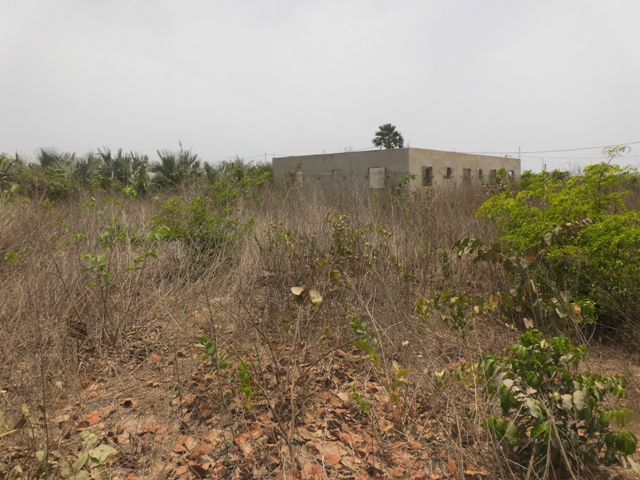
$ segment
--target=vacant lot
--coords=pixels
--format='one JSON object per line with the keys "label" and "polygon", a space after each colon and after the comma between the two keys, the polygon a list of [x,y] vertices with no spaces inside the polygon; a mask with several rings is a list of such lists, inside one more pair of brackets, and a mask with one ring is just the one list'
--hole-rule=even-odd
{"label": "vacant lot", "polygon": [[[636,406],[640,397],[640,359],[637,354],[638,239],[637,176],[607,170],[584,176],[573,192],[569,177],[526,177],[523,189],[561,192],[559,198],[530,195],[535,204],[518,204],[514,185],[500,184],[493,189],[372,195],[290,189],[251,179],[252,171],[238,164],[197,181],[186,179],[144,193],[126,185],[83,187],[52,198],[45,185],[3,177],[0,227],[0,477],[16,478],[401,478],[633,478],[631,453],[638,427]],[[508,353],[525,331],[528,339]],[[567,335],[566,343],[550,340],[555,335]],[[575,346],[589,343],[588,356]]]}

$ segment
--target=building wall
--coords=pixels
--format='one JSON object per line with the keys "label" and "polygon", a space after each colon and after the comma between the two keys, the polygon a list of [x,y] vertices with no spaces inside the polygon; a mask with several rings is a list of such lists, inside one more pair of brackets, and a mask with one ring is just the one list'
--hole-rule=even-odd
{"label": "building wall", "polygon": [[[432,185],[445,185],[449,184],[458,185],[464,184],[465,180],[472,184],[487,184],[492,182],[492,173],[503,169],[511,173],[516,178],[520,178],[520,160],[516,158],[481,155],[424,149],[412,149],[409,152],[410,173],[416,176],[409,185],[413,189],[419,189],[423,187],[423,168],[432,167]],[[468,169],[469,178],[465,179],[464,169]],[[450,168],[451,175],[447,179],[447,168]]]}
{"label": "building wall", "polygon": [[[467,169],[468,182],[472,184],[491,183],[490,173],[502,169],[512,172],[517,179],[520,175],[520,161],[514,158],[496,157],[423,149],[405,148],[399,149],[283,157],[273,159],[274,181],[293,184],[299,181],[303,185],[335,186],[346,185],[350,188],[369,189],[375,182],[384,181],[382,188],[393,188],[409,174],[416,176],[410,183],[411,190],[423,189],[423,168],[432,167],[432,185],[459,185],[465,182],[465,169]],[[451,169],[451,176],[447,178],[447,168]],[[483,179],[478,178],[480,169],[483,174]],[[382,168],[385,170],[369,170]]]}
{"label": "building wall", "polygon": [[[409,173],[409,149],[395,149],[393,150],[381,150],[358,152],[350,152],[301,156],[273,158],[273,175],[275,181],[295,183],[296,179],[296,172],[301,172],[303,185],[316,184],[325,186],[336,185],[343,183],[356,187],[369,188],[369,168],[384,168],[384,188],[394,187]],[[373,171],[374,176],[380,172]]]}

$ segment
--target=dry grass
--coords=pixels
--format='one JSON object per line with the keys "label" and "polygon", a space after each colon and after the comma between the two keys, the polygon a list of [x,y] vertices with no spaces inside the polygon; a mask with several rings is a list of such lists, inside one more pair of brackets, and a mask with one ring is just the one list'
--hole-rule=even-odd
{"label": "dry grass", "polygon": [[[236,206],[237,216],[256,221],[250,233],[209,261],[195,260],[179,244],[120,241],[110,248],[108,287],[102,285],[100,274],[87,272],[80,256],[98,251],[99,235],[115,223],[144,237],[163,200],[149,198],[130,200],[100,196],[94,206],[88,197],[54,205],[23,203],[0,205],[0,400],[4,416],[0,476],[7,478],[46,478],[35,451],[47,449],[50,462],[73,458],[80,430],[89,428],[120,451],[108,468],[114,478],[462,478],[509,478],[520,474],[517,466],[506,463],[482,428],[483,402],[476,392],[454,381],[439,383],[434,373],[476,360],[484,352],[501,350],[518,335],[494,318],[482,317],[464,340],[456,331],[435,320],[424,321],[415,314],[416,301],[449,289],[468,294],[487,293],[504,285],[501,271],[459,260],[452,252],[454,242],[468,235],[491,239],[492,229],[477,220],[474,213],[486,194],[480,191],[456,191],[399,199],[353,193],[267,189]],[[379,362],[367,358],[354,345],[355,337],[348,318],[361,318],[375,338]],[[227,369],[220,359],[202,359],[193,339],[203,335],[213,339],[232,367]],[[325,299],[319,307],[295,303],[289,289],[295,285],[317,289]],[[358,238],[352,253],[339,253],[335,228]],[[251,374],[251,398],[247,401],[236,369],[243,362]],[[395,388],[396,365],[409,370],[407,381]],[[135,260],[147,249],[154,249],[158,256],[136,264]],[[25,416],[23,405],[30,407],[32,417]],[[55,466],[48,478],[57,478]]]}

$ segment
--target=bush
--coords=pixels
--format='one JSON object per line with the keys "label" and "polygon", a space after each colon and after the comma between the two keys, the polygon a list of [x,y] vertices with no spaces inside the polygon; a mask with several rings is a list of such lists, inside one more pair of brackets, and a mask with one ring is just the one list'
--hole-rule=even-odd
{"label": "bush", "polygon": [[490,430],[511,456],[529,465],[530,469],[538,473],[551,469],[555,472],[571,472],[585,464],[611,463],[635,452],[637,441],[632,433],[610,428],[613,421],[622,424],[626,414],[624,410],[606,407],[607,397],[622,398],[627,394],[623,378],[577,372],[579,365],[586,354],[586,346],[574,346],[566,337],[555,337],[546,341],[538,330],[531,330],[522,335],[520,343],[512,346],[507,356],[484,356],[479,365],[486,382],[486,391],[494,407],[500,407],[498,416],[489,416],[487,423]]}
{"label": "bush", "polygon": [[600,326],[612,329],[640,317],[640,284],[637,280],[640,267],[640,212],[627,209],[625,198],[638,186],[638,173],[607,164],[600,164],[585,168],[584,174],[571,177],[554,173],[527,174],[518,191],[510,190],[492,197],[480,207],[479,216],[494,221],[499,228],[504,246],[539,267],[560,292],[567,292],[577,303],[594,302],[596,315],[600,321]]}
{"label": "bush", "polygon": [[154,235],[157,240],[178,241],[184,245],[192,255],[199,257],[211,257],[243,236],[251,226],[251,222],[241,223],[233,218],[233,209],[229,207],[223,208],[216,207],[215,202],[207,196],[196,196],[191,202],[178,197],[173,198],[163,205],[159,214],[155,216],[152,222],[155,229]]}
{"label": "bush", "polygon": [[19,170],[15,175],[15,182],[21,186],[21,193],[34,198],[41,199],[58,200],[65,199],[78,192],[78,185],[74,180],[67,176],[64,170],[55,166],[49,166],[29,165]]}
{"label": "bush", "polygon": [[207,181],[210,185],[211,192],[219,203],[226,206],[241,198],[251,198],[251,194],[257,189],[268,183],[272,177],[272,173],[270,165],[264,164],[255,164],[247,163],[238,158],[232,161],[222,163],[216,166],[212,166],[205,164],[204,169]]}

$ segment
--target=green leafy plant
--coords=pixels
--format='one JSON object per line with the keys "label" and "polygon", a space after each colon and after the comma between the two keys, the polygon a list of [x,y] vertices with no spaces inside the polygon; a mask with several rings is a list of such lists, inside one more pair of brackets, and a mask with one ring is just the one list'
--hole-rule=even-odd
{"label": "green leafy plant", "polygon": [[94,275],[99,280],[99,284],[106,288],[109,284],[111,279],[110,262],[110,257],[105,253],[100,252],[95,254],[91,253],[84,253],[80,258],[83,264],[83,271]]}
{"label": "green leafy plant", "polygon": [[360,388],[359,389],[355,384],[352,388],[352,394],[355,402],[358,409],[363,415],[368,417],[370,414],[372,409],[371,404],[364,395]]}
{"label": "green leafy plant", "polygon": [[327,221],[331,229],[332,242],[323,262],[324,265],[330,265],[345,271],[359,272],[368,267],[372,266],[379,258],[389,255],[388,240],[390,232],[383,227],[369,224],[357,225],[349,215],[340,214],[328,218]]}
{"label": "green leafy plant", "polygon": [[[507,245],[499,241],[488,245],[477,239],[465,238],[456,243],[455,248],[459,256],[472,256],[475,262],[485,262],[500,265],[506,274],[506,284],[504,289],[488,297],[485,305],[494,310],[499,310],[516,322],[522,320],[526,326],[531,322],[540,325],[547,325],[561,331],[582,327],[595,322],[594,303],[585,298],[576,300],[570,291],[561,288],[544,260],[547,246],[553,244],[557,235],[563,235],[561,229],[547,237],[547,241],[539,244],[538,249],[529,251],[527,255],[520,254]],[[573,224],[564,228],[576,228]]]}
{"label": "green leafy plant", "polygon": [[254,389],[254,384],[249,366],[249,365],[242,361],[238,366],[236,370],[236,375],[239,381],[241,390],[244,395],[246,405],[248,409],[253,409],[254,405],[255,392]]}
{"label": "green leafy plant", "polygon": [[586,167],[583,174],[573,176],[557,172],[529,173],[524,175],[519,187],[495,195],[483,204],[478,213],[480,217],[493,221],[501,231],[500,246],[486,251],[486,253],[512,257],[513,261],[503,262],[505,266],[520,263],[522,272],[526,267],[528,279],[532,279],[545,291],[565,292],[565,301],[556,294],[546,296],[555,298],[561,303],[592,302],[589,320],[598,320],[598,325],[610,331],[625,324],[634,324],[640,314],[640,284],[637,280],[637,273],[640,269],[640,212],[629,209],[626,200],[632,192],[639,192],[640,177],[637,172],[606,163]]}
{"label": "green leafy plant", "polygon": [[208,359],[214,362],[217,367],[222,369],[226,369],[230,367],[229,361],[226,355],[218,349],[217,345],[210,337],[201,336],[196,339],[196,345],[202,349],[202,355],[203,359]]}
{"label": "green leafy plant", "polygon": [[356,347],[358,348],[369,357],[376,367],[380,367],[381,365],[380,358],[377,349],[377,338],[369,330],[365,323],[357,316],[352,316],[349,320],[353,332],[358,335],[358,339],[355,342]]}
{"label": "green leafy plant", "polygon": [[61,461],[59,467],[59,472],[62,478],[72,480],[89,480],[93,479],[108,480],[112,477],[108,472],[107,467],[107,460],[114,455],[118,453],[116,449],[104,443],[100,442],[96,435],[91,432],[85,430],[80,433],[81,447],[76,455],[76,459],[71,463],[65,461]]}
{"label": "green leafy plant", "polygon": [[192,255],[201,258],[211,257],[238,240],[251,228],[252,222],[239,223],[233,216],[233,209],[229,207],[223,208],[218,208],[214,200],[205,196],[198,196],[189,202],[177,197],[170,200],[162,206],[160,213],[153,218],[152,222],[155,228],[154,236],[157,240],[166,241],[178,241],[186,247]]}
{"label": "green leafy plant", "polygon": [[467,295],[459,294],[449,290],[446,290],[438,296],[430,300],[422,299],[417,302],[416,307],[418,314],[425,319],[435,316],[449,326],[453,328],[465,339],[468,332],[473,326],[473,319],[485,312],[494,310],[494,300],[490,297],[486,299],[477,300]]}
{"label": "green leafy plant", "polygon": [[611,406],[609,399],[618,399],[626,396],[625,379],[579,371],[579,366],[587,352],[586,346],[577,346],[565,337],[553,337],[547,341],[539,331],[532,329],[523,334],[518,344],[513,345],[505,356],[487,355],[479,362],[479,370],[486,381],[486,389],[494,414],[488,417],[487,426],[508,454],[528,464],[532,472],[572,472],[586,464],[611,463],[636,451],[636,437],[628,431],[612,429],[612,423],[623,423],[625,411]]}
{"label": "green leafy plant", "polygon": [[402,195],[407,193],[411,182],[413,180],[417,177],[413,174],[409,174],[404,176],[400,181],[394,188],[393,193],[396,195]]}

